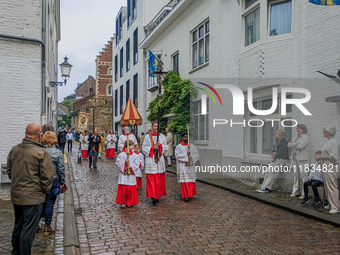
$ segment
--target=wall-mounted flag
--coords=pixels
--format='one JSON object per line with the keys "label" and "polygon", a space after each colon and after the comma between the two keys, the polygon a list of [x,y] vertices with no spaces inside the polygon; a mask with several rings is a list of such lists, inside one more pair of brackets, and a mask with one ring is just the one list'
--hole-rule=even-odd
{"label": "wall-mounted flag", "polygon": [[157,71],[159,66],[159,60],[149,48],[149,77],[155,77],[153,73],[151,72]]}
{"label": "wall-mounted flag", "polygon": [[310,0],[308,1],[314,4],[321,5],[340,5],[340,0]]}

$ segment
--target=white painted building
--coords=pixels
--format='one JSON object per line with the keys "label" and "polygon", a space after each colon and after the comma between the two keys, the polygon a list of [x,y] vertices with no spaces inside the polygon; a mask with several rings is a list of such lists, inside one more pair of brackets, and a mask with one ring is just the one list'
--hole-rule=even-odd
{"label": "white painted building", "polygon": [[56,127],[57,123],[57,88],[52,88],[49,83],[58,80],[57,76],[59,67],[58,61],[58,46],[57,44],[60,39],[60,4],[59,0],[24,1],[14,0],[1,0],[0,17],[0,107],[2,109],[0,115],[2,126],[0,133],[2,140],[0,144],[0,166],[5,167],[7,160],[7,156],[12,146],[20,143],[24,136],[26,126],[33,122],[41,124],[50,123]]}
{"label": "white painted building", "polygon": [[115,40],[113,46],[113,128],[120,136],[122,128],[120,121],[128,99],[131,98],[143,120],[143,125],[137,127],[138,131],[138,136],[142,132],[147,130],[146,111],[148,105],[145,100],[147,93],[147,88],[145,82],[146,78],[145,54],[143,49],[139,49],[138,45],[145,37],[144,28],[150,21],[169,0],[127,0],[127,6],[121,8],[116,17],[116,31]]}
{"label": "white painted building", "polygon": [[[214,104],[213,100],[208,100],[208,116],[200,114],[202,90],[194,103],[196,126],[193,140],[200,152],[200,162],[202,166],[217,165],[233,165],[239,168],[241,165],[266,164],[271,161],[270,152],[273,144],[276,129],[283,128],[276,123],[272,128],[272,122],[265,119],[294,119],[308,127],[310,140],[308,149],[310,161],[312,164],[314,152],[321,149],[326,142],[322,134],[322,127],[327,124],[334,124],[340,131],[340,103],[326,102],[326,98],[340,94],[340,85],[316,72],[319,71],[335,75],[340,67],[339,43],[340,39],[340,14],[337,6],[323,6],[315,5],[306,0],[280,0],[276,1],[262,0],[230,0],[226,1],[212,0],[178,0],[172,9],[165,9],[146,26],[147,36],[140,44],[141,49],[149,48],[161,57],[167,69],[178,69],[182,78],[190,78],[193,82],[201,81],[213,85],[227,81],[221,79],[235,78],[234,83],[241,89],[247,101],[247,87],[253,87],[254,91],[253,100],[255,109],[269,109],[272,104],[272,88],[278,88],[279,94],[283,87],[300,87],[308,89],[313,97],[304,105],[311,112],[312,116],[304,116],[301,111],[294,106],[288,109],[286,116],[280,115],[281,107],[269,116],[252,116],[246,104],[244,115],[236,116],[232,114],[233,102],[230,90],[216,89],[223,101],[223,107]],[[259,128],[242,127],[242,125],[230,127],[230,121],[246,123],[251,119],[260,119],[264,121],[263,127]],[[227,119],[229,124],[213,126],[213,119]],[[288,141],[296,134],[295,128],[286,128]],[[157,92],[146,93],[146,105],[155,97]],[[265,85],[256,82],[250,78],[266,79]],[[281,186],[288,189],[292,186],[289,180]],[[300,80],[280,80],[276,78],[299,78]],[[294,98],[300,98],[297,93],[289,93]],[[145,51],[145,60],[149,52]]]}

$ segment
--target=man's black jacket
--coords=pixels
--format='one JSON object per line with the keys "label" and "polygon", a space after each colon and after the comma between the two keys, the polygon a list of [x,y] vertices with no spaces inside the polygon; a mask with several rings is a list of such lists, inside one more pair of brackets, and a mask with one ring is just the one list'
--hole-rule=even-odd
{"label": "man's black jacket", "polygon": [[[88,138],[89,143],[88,152],[88,156],[89,154],[93,149],[94,146],[95,151],[99,152],[98,151],[99,147],[99,143],[101,143],[101,139],[99,135],[96,135],[96,136],[92,134],[90,134]],[[96,139],[95,140],[95,141],[92,140]]]}
{"label": "man's black jacket", "polygon": [[276,158],[279,159],[284,159],[289,160],[289,151],[287,145],[288,143],[286,139],[284,137],[280,142],[275,145],[274,146],[274,150],[273,148],[272,152],[277,152]]}

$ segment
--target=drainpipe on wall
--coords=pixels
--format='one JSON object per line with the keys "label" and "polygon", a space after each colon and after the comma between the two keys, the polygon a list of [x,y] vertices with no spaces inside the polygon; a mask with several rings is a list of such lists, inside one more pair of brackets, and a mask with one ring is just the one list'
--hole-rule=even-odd
{"label": "drainpipe on wall", "polygon": [[[41,115],[45,114],[45,123],[47,123],[46,118],[46,97],[45,78],[46,61],[45,54],[45,46],[42,53],[44,57],[43,56],[42,62],[42,66],[41,73],[42,71],[41,94],[42,97],[41,100]],[[42,40],[44,43],[45,45],[46,37],[46,1],[44,0],[42,0],[42,31],[41,29],[42,36]]]}

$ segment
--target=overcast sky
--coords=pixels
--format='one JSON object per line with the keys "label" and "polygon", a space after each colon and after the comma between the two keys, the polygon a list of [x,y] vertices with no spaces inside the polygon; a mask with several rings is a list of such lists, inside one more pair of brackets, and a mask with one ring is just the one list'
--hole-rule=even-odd
{"label": "overcast sky", "polygon": [[[58,88],[58,102],[62,102],[63,98],[73,93],[77,83],[83,83],[91,74],[95,79],[95,61],[96,57],[115,32],[115,18],[121,6],[126,6],[127,0],[61,0],[61,40],[58,45],[59,49],[59,64],[63,62],[65,56],[67,54],[69,63],[73,65],[67,85]],[[58,73],[60,82],[62,81],[60,67]]]}

